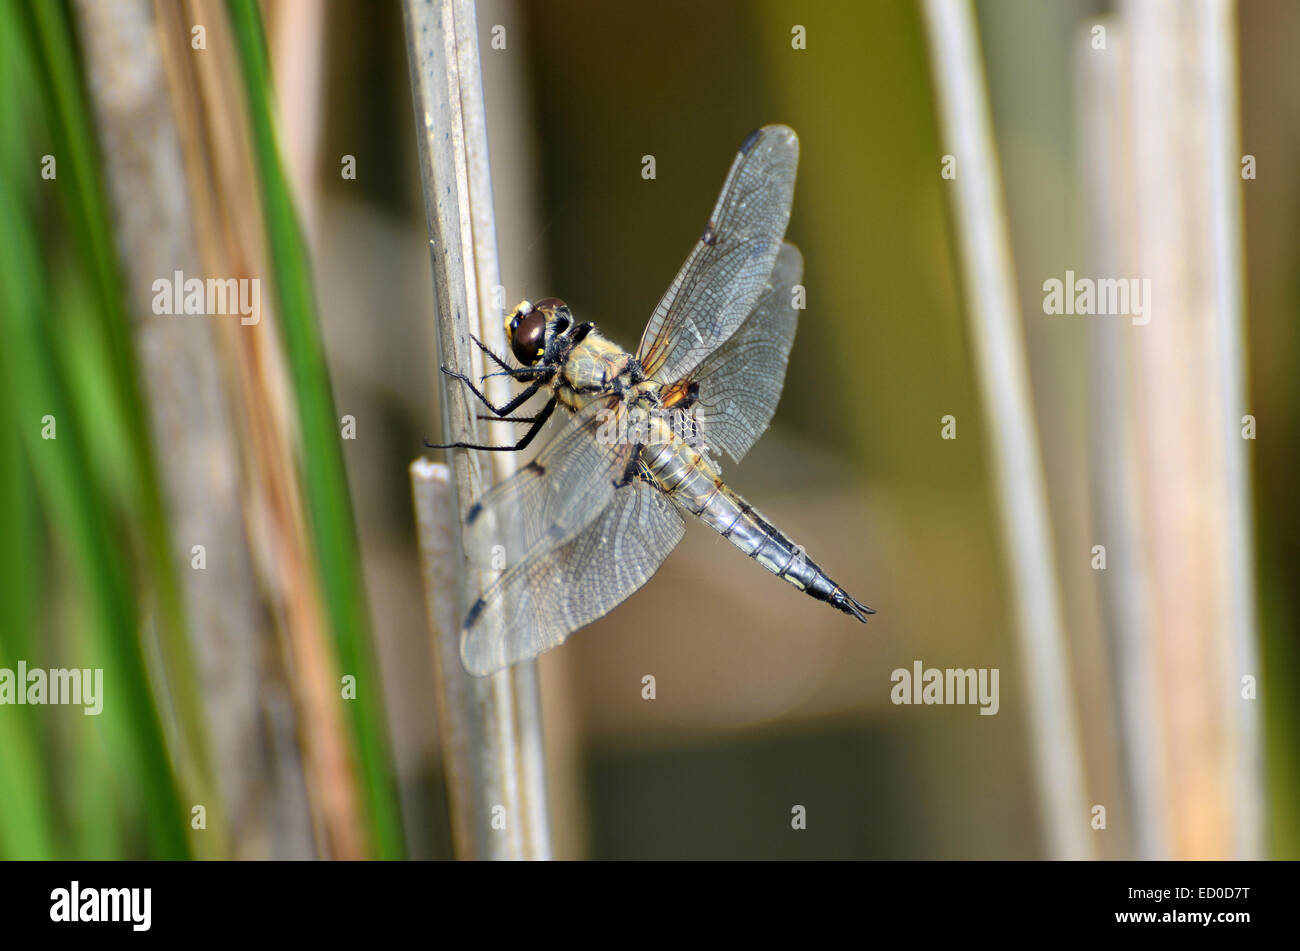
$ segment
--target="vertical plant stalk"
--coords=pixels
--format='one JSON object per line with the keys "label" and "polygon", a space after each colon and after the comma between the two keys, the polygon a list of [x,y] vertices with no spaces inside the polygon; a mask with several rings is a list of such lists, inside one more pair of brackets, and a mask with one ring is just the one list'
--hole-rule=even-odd
{"label": "vertical plant stalk", "polygon": [[455,527],[459,514],[449,466],[418,457],[409,467],[427,611],[433,638],[433,654],[443,766],[449,793],[451,830],[455,854],[462,858],[484,857],[476,839],[474,796],[487,794],[475,788],[474,741],[470,727],[473,698],[467,694],[473,682],[461,668],[458,632],[460,578],[457,573],[459,543]]}
{"label": "vertical plant stalk", "polygon": [[[1107,572],[1098,572],[1101,606],[1110,649],[1129,817],[1126,825],[1131,834],[1128,857],[1151,861],[1167,854],[1168,845],[1163,810],[1168,794],[1156,691],[1157,669],[1152,640],[1151,578],[1144,558],[1135,555],[1147,549],[1140,495],[1140,474],[1136,448],[1136,393],[1132,377],[1134,327],[1127,321],[1098,319],[1089,325],[1090,438],[1097,540],[1104,543],[1110,559]],[[1121,20],[1106,18],[1106,49],[1094,49],[1091,40],[1092,19],[1076,34],[1079,131],[1088,275],[1124,276],[1137,273],[1129,106],[1128,69],[1129,43]]]}
{"label": "vertical plant stalk", "polygon": [[[282,355],[271,323],[274,309],[263,295],[261,319],[256,325],[217,321],[211,336],[229,384],[230,416],[242,454],[242,507],[250,553],[280,643],[265,642],[251,661],[263,670],[260,698],[266,742],[271,752],[262,774],[279,790],[272,802],[270,853],[277,858],[364,858],[364,822],[337,689],[338,673],[329,638],[293,456],[294,442]],[[247,137],[248,121],[227,22],[219,0],[198,0],[186,7],[170,3],[155,3],[161,55],[186,168],[190,209],[200,257],[206,273],[246,278],[268,273],[259,204]],[[190,44],[192,26],[205,25],[210,49],[197,56]]]}
{"label": "vertical plant stalk", "polygon": [[357,768],[370,848],[377,857],[399,858],[404,852],[400,811],[393,782],[378,666],[373,653],[367,599],[361,572],[359,546],[327,363],[318,325],[307,250],[280,157],[273,106],[274,98],[260,13],[253,0],[228,0],[229,21],[241,71],[273,282],[278,326],[292,386],[303,456],[300,472],[320,581],[340,672],[355,678],[355,695],[343,701]]}
{"label": "vertical plant stalk", "polygon": [[[204,799],[212,787],[183,608],[166,537],[161,493],[135,367],[90,124],[71,29],[61,4],[10,5],[4,11],[25,26],[27,46],[38,59],[43,100],[60,156],[60,183],[54,191],[68,222],[75,252],[81,256],[92,285],[93,306],[108,354],[109,385],[122,410],[129,472],[140,507],[140,534],[153,587],[158,650],[165,683],[149,683],[141,642],[138,613],[130,593],[129,574],[107,526],[111,522],[103,494],[86,483],[93,451],[74,426],[61,452],[28,452],[57,535],[72,542],[96,630],[90,640],[112,666],[119,700],[101,728],[117,765],[137,778],[155,857],[176,857],[190,854],[180,789]],[[6,353],[15,359],[23,395],[38,394],[56,418],[77,419],[75,391],[55,343],[58,321],[46,293],[23,293],[23,288],[49,283],[36,262],[25,257],[34,224],[16,187],[11,196],[16,202],[0,219],[12,223],[10,276],[0,281],[13,296],[0,310],[16,322],[5,329]],[[167,724],[177,727],[170,743],[163,736]],[[5,119],[22,120],[17,111]]]}
{"label": "vertical plant stalk", "polygon": [[[49,519],[51,532],[63,535],[60,514],[101,515],[87,506],[74,513],[71,499],[52,491],[61,481],[70,492],[80,492],[82,504],[103,497],[75,466],[87,456],[79,451],[40,451],[31,422],[61,409],[52,403],[61,388],[56,367],[43,359],[50,334],[41,332],[49,320],[49,272],[40,265],[40,233],[36,211],[37,182],[30,169],[31,120],[24,107],[46,107],[37,73],[31,24],[22,20],[16,4],[0,4],[0,127],[10,131],[0,138],[0,329],[0,400],[7,409],[0,423],[0,566],[7,588],[0,602],[0,667],[14,669],[19,658],[33,658],[49,588],[41,572],[49,554],[42,520]],[[45,748],[41,707],[9,707],[0,722],[0,856],[23,860],[59,858],[82,847],[86,837],[60,828],[54,779],[65,758]],[[152,762],[139,748],[160,731],[152,708],[147,717],[127,723],[133,741],[116,750],[122,775],[142,766],[161,766],[160,787],[141,789],[144,809],[166,808],[146,826],[157,854],[184,854],[184,837],[174,828],[182,819],[171,787],[172,777],[166,761]],[[100,621],[84,641],[112,636],[110,604],[87,603],[81,617]],[[86,579],[95,549],[78,549],[69,544],[67,549]],[[72,523],[64,538],[87,541],[88,527]],[[104,745],[113,743],[112,726],[93,728]],[[133,625],[118,633],[135,642]],[[111,816],[115,797],[101,797]],[[74,739],[86,740],[87,731],[74,731]],[[135,708],[128,697],[123,710]],[[103,719],[111,722],[111,708]]]}
{"label": "vertical plant stalk", "polygon": [[326,23],[330,8],[326,0],[279,0],[264,7],[273,62],[280,64],[277,86],[285,152],[284,158],[294,190],[296,203],[308,240],[314,242],[319,219],[320,173],[318,160],[324,131],[324,120]]}
{"label": "vertical plant stalk", "polygon": [[1241,277],[1240,170],[1236,128],[1235,33],[1229,4],[1212,0],[1182,4],[1128,0],[1118,6],[1132,44],[1128,60],[1138,275],[1151,283],[1150,323],[1133,329],[1141,509],[1147,524],[1145,559],[1151,581],[1152,637],[1168,793],[1163,812],[1170,858],[1220,859],[1260,857],[1263,846],[1257,699],[1244,696],[1243,677],[1258,678],[1248,469],[1240,426],[1245,407]]}
{"label": "vertical plant stalk", "polygon": [[[474,11],[469,0],[404,0],[403,4],[438,321],[436,361],[477,378],[483,373],[481,355],[470,350],[469,333],[475,333],[488,345],[504,352],[504,329],[490,302],[499,279],[481,78]],[[474,453],[459,451],[452,455],[454,571],[436,568],[425,577],[457,578],[456,590],[429,590],[439,675],[441,722],[457,855],[466,858],[550,858],[551,852],[544,755],[535,663],[520,664],[487,678],[470,678],[459,661],[459,619],[478,594],[480,580],[462,546],[460,530],[465,512],[489,483]],[[476,415],[461,386],[447,386],[442,376],[442,427],[449,441],[478,441]],[[494,453],[494,478],[505,478],[514,467],[508,453]],[[488,381],[490,398],[505,400],[507,383],[499,377]],[[494,828],[494,815],[504,811],[505,829]],[[422,491],[417,470],[413,475],[418,506]],[[488,564],[486,553],[477,553],[473,563]],[[421,520],[439,517],[434,509],[420,514]],[[432,533],[422,524],[422,543]],[[441,605],[455,603],[454,614]]]}
{"label": "vertical plant stalk", "polygon": [[1034,765],[1047,854],[1056,858],[1081,859],[1091,855],[1079,732],[1058,588],[1039,449],[1032,409],[996,155],[972,9],[967,0],[926,0],[924,14],[944,138],[957,163],[953,200],[968,312],[998,494],[1024,668]]}
{"label": "vertical plant stalk", "polygon": [[[244,533],[239,482],[240,450],[228,415],[212,323],[237,317],[198,319],[152,314],[153,281],[175,275],[227,277],[204,269],[196,240],[179,132],[173,119],[152,5],[146,0],[124,0],[110,8],[93,2],[77,2],[83,46],[114,212],[114,226],[126,281],[126,295],[155,442],[168,450],[158,457],[168,501],[172,553],[183,590],[197,657],[222,802],[207,802],[208,828],[196,844],[221,843],[203,853],[248,858],[275,858],[272,843],[292,831],[279,818],[305,805],[296,757],[283,762],[267,744],[276,704],[288,691],[265,664],[248,662],[264,656],[275,638]],[[191,571],[191,547],[204,546],[206,568]],[[283,850],[292,855],[312,854],[310,838]],[[223,842],[222,811],[230,816]]]}
{"label": "vertical plant stalk", "polygon": [[[1227,415],[1224,426],[1227,437],[1224,458],[1227,499],[1228,617],[1227,635],[1233,670],[1259,678],[1259,629],[1255,588],[1256,566],[1249,445],[1236,430],[1243,416],[1250,413],[1246,383],[1248,373],[1245,340],[1244,257],[1238,73],[1236,8],[1232,0],[1200,0],[1200,40],[1208,98],[1210,195],[1209,205],[1217,345],[1222,402]],[[1237,802],[1235,859],[1266,858],[1263,743],[1258,701],[1244,699],[1237,688],[1231,704],[1234,743],[1232,768]]]}

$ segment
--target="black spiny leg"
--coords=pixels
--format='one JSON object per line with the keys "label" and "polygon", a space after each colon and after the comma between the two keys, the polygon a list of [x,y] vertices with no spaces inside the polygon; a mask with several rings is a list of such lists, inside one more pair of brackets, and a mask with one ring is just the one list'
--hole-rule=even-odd
{"label": "black spiny leg", "polygon": [[[500,407],[495,406],[471,381],[467,376],[442,366],[442,372],[464,383],[475,396],[497,416],[506,416],[536,394],[541,387],[542,381],[536,380],[516,397]],[[554,372],[547,370],[547,374]]]}
{"label": "black spiny leg", "polygon": [[425,446],[432,449],[443,449],[458,448],[488,451],[519,451],[525,449],[538,433],[549,418],[558,402],[556,397],[552,397],[541,411],[532,420],[532,425],[516,445],[499,446],[471,444],[462,442],[436,445],[425,442]]}
{"label": "black spiny leg", "polygon": [[470,339],[477,345],[479,349],[491,359],[497,366],[513,375],[516,371],[493,351],[476,337],[471,334]]}

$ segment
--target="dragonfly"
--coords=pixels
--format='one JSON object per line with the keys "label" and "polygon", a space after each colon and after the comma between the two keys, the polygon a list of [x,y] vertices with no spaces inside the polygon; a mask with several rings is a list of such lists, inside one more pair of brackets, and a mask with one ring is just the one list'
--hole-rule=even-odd
{"label": "dragonfly", "polygon": [[[499,373],[526,385],[512,400],[497,406],[464,374],[442,367],[493,414],[482,419],[530,424],[525,433],[512,444],[424,443],[430,448],[521,452],[538,435],[558,405],[568,416],[532,461],[487,491],[465,514],[466,552],[494,552],[496,565],[482,565],[482,593],[467,611],[461,633],[461,659],[471,675],[484,676],[544,653],[607,613],[645,585],[684,535],[683,514],[697,518],[777,577],[864,623],[873,610],[852,597],[763,515],[722,480],[719,463],[709,453],[719,450],[738,463],[768,426],[779,400],[798,319],[795,292],[804,271],[800,251],[784,239],[791,209],[799,152],[798,136],[785,125],[769,125],[751,132],[739,149],[703,232],[651,316],[635,354],[627,353],[556,298],[521,302],[506,318],[506,338],[517,367],[472,336]],[[548,399],[532,416],[513,414],[540,393]]]}

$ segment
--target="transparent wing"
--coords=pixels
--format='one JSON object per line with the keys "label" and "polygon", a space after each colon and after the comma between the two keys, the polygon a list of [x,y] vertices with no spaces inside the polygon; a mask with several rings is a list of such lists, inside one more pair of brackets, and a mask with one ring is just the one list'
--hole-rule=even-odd
{"label": "transparent wing", "polygon": [[[622,480],[635,447],[600,438],[600,429],[617,396],[589,404],[583,411],[576,413],[539,453],[533,461],[487,491],[467,514],[464,530],[466,551],[489,560],[479,568],[513,564],[532,551],[555,548],[590,523],[613,498],[615,482]],[[492,549],[495,544],[504,545],[504,553]]]}
{"label": "transparent wing", "polygon": [[471,674],[484,676],[519,661],[529,659],[562,643],[570,634],[607,613],[646,583],[680,540],[685,530],[681,517],[659,490],[639,479],[615,491],[614,498],[585,529],[556,549],[533,552],[508,570],[485,593],[466,620],[461,642],[462,661]]}
{"label": "transparent wing", "polygon": [[706,229],[655,310],[643,334],[637,356],[648,377],[670,383],[688,374],[705,356],[731,336],[753,308],[771,272],[788,223],[798,159],[798,138],[789,127],[774,125],[761,128],[746,139],[731,168]]}
{"label": "transparent wing", "polygon": [[770,277],[752,313],[724,344],[702,361],[692,375],[698,386],[698,401],[691,410],[707,445],[722,449],[738,463],[769,425],[782,392],[789,355],[797,327],[798,311],[793,305],[793,287],[801,281],[803,262],[797,247],[784,243]]}

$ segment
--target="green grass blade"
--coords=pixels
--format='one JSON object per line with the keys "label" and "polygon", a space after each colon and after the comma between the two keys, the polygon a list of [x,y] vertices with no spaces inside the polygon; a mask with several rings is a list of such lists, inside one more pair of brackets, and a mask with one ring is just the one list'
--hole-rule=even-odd
{"label": "green grass blade", "polygon": [[[104,713],[78,723],[77,733],[101,749],[100,760],[112,763],[110,776],[95,774],[95,791],[108,814],[126,814],[144,834],[143,847],[153,856],[180,858],[189,854],[183,813],[138,640],[133,589],[120,551],[119,534],[82,413],[73,398],[64,351],[68,338],[47,290],[57,275],[45,267],[69,234],[80,249],[103,242],[79,215],[68,215],[73,230],[48,232],[37,224],[36,191],[44,186],[50,198],[84,209],[85,193],[95,185],[72,170],[93,170],[93,142],[86,128],[66,123],[68,106],[43,112],[66,121],[51,123],[61,175],[49,182],[40,179],[40,155],[32,152],[38,138],[27,110],[59,85],[61,96],[76,93],[75,68],[68,53],[66,23],[57,37],[45,34],[45,28],[59,29],[62,8],[50,3],[24,7],[0,3],[0,62],[6,72],[0,84],[0,337],[0,396],[12,418],[52,533],[74,576],[79,624],[71,645],[75,665],[104,667]],[[41,832],[15,832],[23,813],[0,810],[7,841],[39,855]],[[21,741],[5,754],[9,785],[33,770]],[[25,617],[32,663],[53,661],[45,645],[29,640],[39,622]],[[42,419],[48,415],[56,420],[58,438],[42,439]],[[42,759],[53,760],[67,749],[51,747]],[[32,50],[42,57],[39,65],[28,60]],[[101,361],[116,368],[116,361],[103,354]],[[29,808],[37,823],[48,821]],[[92,254],[81,258],[93,268]]]}
{"label": "green grass blade", "polygon": [[[37,290],[43,286],[37,255],[37,236],[8,176],[0,176],[0,219],[5,220],[9,239],[0,252],[0,331],[5,337],[2,397],[12,409],[47,510],[77,569],[78,579],[93,607],[94,624],[104,659],[106,687],[113,686],[102,715],[120,758],[118,765],[138,793],[152,849],[160,857],[185,857],[188,853],[183,816],[136,635],[134,609],[104,501],[91,478],[90,457],[68,396],[68,384],[52,348],[48,330],[49,315]],[[60,425],[55,439],[42,439],[42,418],[49,415]]]}
{"label": "green grass blade", "polygon": [[[34,517],[35,505],[33,489],[23,457],[18,430],[7,416],[0,421],[0,509],[6,529],[0,533],[0,577],[6,578],[7,595],[0,599],[0,668],[14,670],[17,658],[28,658],[39,613],[35,602],[39,591],[34,568],[43,551]],[[40,754],[39,728],[34,708],[0,707],[0,847],[0,856],[28,859],[57,858],[48,776]]]}
{"label": "green grass blade", "polygon": [[380,857],[399,858],[403,853],[400,815],[392,782],[378,671],[373,655],[356,532],[329,375],[316,318],[313,288],[305,246],[279,155],[272,112],[273,93],[267,62],[266,44],[257,5],[251,0],[228,0],[247,95],[253,144],[274,278],[278,323],[295,395],[303,443],[302,474],[320,574],[341,671],[357,678],[357,699],[346,703],[357,751],[373,846]]}

